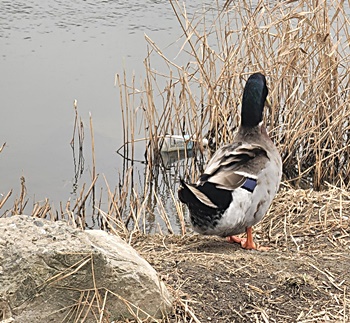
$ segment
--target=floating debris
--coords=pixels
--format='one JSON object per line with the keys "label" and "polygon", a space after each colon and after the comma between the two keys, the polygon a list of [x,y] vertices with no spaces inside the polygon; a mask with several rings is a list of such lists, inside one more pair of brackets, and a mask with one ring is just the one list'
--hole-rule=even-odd
{"label": "floating debris", "polygon": [[[161,152],[169,152],[186,150],[189,151],[193,149],[194,145],[194,141],[196,141],[196,137],[194,136],[190,137],[189,135],[164,135],[164,140],[161,146]],[[208,140],[203,138],[202,143],[204,147],[208,145]]]}

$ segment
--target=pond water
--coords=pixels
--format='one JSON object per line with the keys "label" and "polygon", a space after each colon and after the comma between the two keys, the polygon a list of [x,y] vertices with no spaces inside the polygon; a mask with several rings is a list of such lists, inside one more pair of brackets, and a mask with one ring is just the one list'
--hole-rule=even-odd
{"label": "pond water", "polygon": [[[168,1],[69,1],[65,0],[47,1],[32,0],[26,1],[2,1],[0,8],[0,145],[7,143],[0,155],[0,200],[13,188],[12,199],[20,195],[20,178],[24,176],[29,203],[47,198],[57,207],[60,201],[64,202],[73,197],[75,180],[72,152],[70,145],[73,131],[74,113],[73,102],[77,100],[79,113],[85,125],[85,135],[87,143],[84,154],[90,156],[89,143],[89,113],[91,112],[94,128],[97,172],[105,175],[112,187],[117,184],[123,161],[115,152],[122,144],[121,119],[119,101],[119,89],[114,85],[116,73],[122,74],[124,69],[130,78],[134,73],[138,80],[144,77],[144,67],[143,62],[147,53],[147,44],[144,38],[145,33],[166,53],[172,43],[173,59],[182,44],[176,45],[176,41],[181,34],[181,29]],[[199,11],[204,5],[203,1],[188,1],[186,7],[189,13]],[[85,168],[86,177],[90,178],[91,162],[86,157]]]}

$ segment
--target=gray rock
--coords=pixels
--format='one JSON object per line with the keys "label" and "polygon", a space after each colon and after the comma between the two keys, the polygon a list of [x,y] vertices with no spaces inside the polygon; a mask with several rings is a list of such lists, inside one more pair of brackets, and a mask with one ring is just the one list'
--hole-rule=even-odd
{"label": "gray rock", "polygon": [[13,319],[17,322],[97,322],[102,318],[109,321],[132,318],[134,313],[139,317],[144,318],[148,316],[160,318],[171,309],[171,298],[163,283],[159,280],[155,271],[134,249],[118,237],[99,230],[83,231],[71,227],[61,221],[53,222],[21,215],[0,219],[0,320]]}

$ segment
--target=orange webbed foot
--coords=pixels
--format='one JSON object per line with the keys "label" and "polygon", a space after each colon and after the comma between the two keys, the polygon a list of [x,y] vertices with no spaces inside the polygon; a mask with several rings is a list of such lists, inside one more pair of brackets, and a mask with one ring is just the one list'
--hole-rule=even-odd
{"label": "orange webbed foot", "polygon": [[228,242],[233,243],[239,243],[243,249],[252,250],[257,250],[258,248],[254,242],[248,242],[248,240],[247,238],[243,238],[235,236],[230,236],[226,238]]}
{"label": "orange webbed foot", "polygon": [[269,247],[259,246],[256,245],[253,240],[252,232],[252,228],[250,227],[246,229],[247,237],[248,238],[243,238],[235,236],[230,236],[226,238],[228,242],[241,244],[241,247],[248,250],[252,250],[267,251],[270,249]]}

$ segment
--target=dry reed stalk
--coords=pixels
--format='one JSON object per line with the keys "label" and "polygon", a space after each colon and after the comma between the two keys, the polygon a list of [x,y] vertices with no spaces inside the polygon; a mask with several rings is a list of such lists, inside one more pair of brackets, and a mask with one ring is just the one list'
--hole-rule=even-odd
{"label": "dry reed stalk", "polygon": [[193,319],[193,322],[198,323],[200,323],[201,322],[189,307],[188,304],[188,302],[184,302],[183,300],[179,300],[180,305],[183,307],[185,314],[185,315],[189,317],[192,322]]}
{"label": "dry reed stalk", "polygon": [[163,220],[166,225],[167,228],[169,233],[172,234],[174,234],[174,230],[173,229],[170,221],[166,211],[165,210],[164,206],[161,200],[156,193],[154,187],[153,189],[153,193],[157,202],[157,204],[160,210],[159,209],[159,214]]}
{"label": "dry reed stalk", "polygon": [[186,233],[186,225],[185,218],[183,213],[183,209],[181,206],[181,204],[174,195],[173,191],[171,190],[170,189],[172,199],[174,204],[176,208],[177,214],[179,219],[181,231],[181,234],[184,236]]}
{"label": "dry reed stalk", "polygon": [[6,145],[6,142],[4,142],[0,147],[0,154]]}
{"label": "dry reed stalk", "polygon": [[[112,192],[106,178],[103,173],[103,175],[104,181],[107,189],[108,201],[108,208],[107,212],[112,215],[114,213],[116,217],[117,218],[121,218],[121,213],[120,215],[119,209],[117,205],[117,199],[115,199],[117,189],[116,187],[114,193],[112,193]],[[101,197],[102,195],[102,189],[101,191]],[[98,208],[100,209],[100,205]]]}
{"label": "dry reed stalk", "polygon": [[106,228],[106,229],[111,231],[112,232],[116,235],[122,237],[126,240],[129,235],[129,231],[124,222],[114,218],[112,216],[105,212],[100,209],[99,210],[99,211],[101,215],[104,219],[105,223],[107,223],[108,224]]}
{"label": "dry reed stalk", "polygon": [[[97,179],[96,174],[96,165],[95,150],[95,146],[94,135],[92,118],[91,113],[89,113],[90,127],[91,142],[91,146],[92,152],[91,150],[92,158],[92,180]],[[94,215],[95,209],[95,185],[93,185],[91,190],[92,194],[92,211]]]}
{"label": "dry reed stalk", "polygon": [[128,168],[126,172],[125,171],[125,176],[123,182],[120,183],[119,188],[119,196],[118,200],[119,204],[119,209],[121,210],[125,209],[128,201],[129,194],[129,190],[132,185],[131,183],[132,181],[132,167]]}
{"label": "dry reed stalk", "polygon": [[[149,204],[148,197],[149,196],[144,196],[146,197],[142,199],[142,204],[141,202],[138,208],[137,219],[138,222],[142,224],[143,231],[142,229],[141,232],[146,233],[146,213],[147,205]],[[139,201],[140,203],[140,200]]]}
{"label": "dry reed stalk", "polygon": [[110,187],[104,175],[103,175],[107,189],[109,202],[108,214],[112,215],[114,212],[116,219],[120,220],[122,219],[122,215],[120,211],[120,208],[117,203],[121,200],[116,197],[116,193],[112,193],[110,189]]}
{"label": "dry reed stalk", "polygon": [[38,202],[34,203],[33,208],[33,212],[32,210],[31,216],[35,217],[44,218],[46,217],[48,212],[51,210],[51,206],[49,200],[47,199],[45,199],[45,201],[43,205],[39,205],[41,204]]}
{"label": "dry reed stalk", "polygon": [[85,182],[84,184],[80,194],[80,196],[77,200],[75,205],[72,210],[74,212],[76,209],[76,213],[78,217],[77,219],[82,222],[80,224],[82,228],[85,228],[86,224],[85,217],[85,203],[87,199],[90,195],[92,191],[99,176],[98,174],[93,178],[92,182],[85,195],[83,196],[84,189],[85,187]]}
{"label": "dry reed stalk", "polygon": [[88,315],[92,313],[95,319],[95,322],[97,322],[97,317],[98,317],[95,313],[93,306],[95,299],[98,299],[98,295],[94,292],[92,296],[90,296],[90,292],[94,291],[92,290],[89,290],[85,291],[81,291],[81,296],[77,303],[76,308],[74,308],[75,315],[74,322],[78,323],[79,322],[85,322],[88,317]]}
{"label": "dry reed stalk", "polygon": [[6,196],[1,199],[0,202],[0,209],[1,209],[3,205],[4,205],[11,195],[13,190],[11,189],[6,195]]}
{"label": "dry reed stalk", "polygon": [[92,261],[92,255],[89,254],[84,256],[84,254],[82,254],[84,257],[72,265],[68,268],[67,267],[64,271],[60,272],[46,280],[44,283],[38,286],[38,289],[51,284],[55,284],[64,279],[78,272],[81,268],[87,264]]}
{"label": "dry reed stalk", "polygon": [[106,289],[105,294],[103,300],[102,309],[101,307],[99,321],[97,322],[102,323],[103,321],[103,320],[105,313],[106,302],[107,302],[108,291]]}
{"label": "dry reed stalk", "polygon": [[[124,303],[130,313],[136,322],[142,323],[143,322],[160,322],[160,321],[156,319],[145,311],[143,310],[139,307],[134,304],[123,297],[107,289],[105,289],[109,294],[114,296]],[[142,317],[140,316],[144,317],[146,318],[140,318]]]}
{"label": "dry reed stalk", "polygon": [[85,187],[86,183],[83,183],[80,193],[78,197],[75,202],[75,204],[72,210],[72,211],[76,211],[74,210],[79,207],[80,200],[81,201],[82,201],[85,189]]}
{"label": "dry reed stalk", "polygon": [[21,191],[19,199],[19,203],[18,212],[17,214],[23,214],[23,210],[24,210],[26,205],[28,201],[28,198],[25,202],[25,198],[27,194],[27,190],[25,184],[25,179],[22,175],[21,180]]}
{"label": "dry reed stalk", "polygon": [[[347,162],[350,151],[349,122],[350,57],[347,40],[350,33],[350,26],[344,2],[331,1],[326,3],[306,0],[295,2],[277,2],[269,3],[262,1],[253,4],[248,1],[227,1],[224,7],[210,8],[205,12],[189,15],[185,8],[177,1],[170,2],[184,35],[180,55],[187,56],[189,63],[183,68],[164,55],[161,49],[146,35],[146,40],[151,47],[145,63],[146,79],[141,89],[136,89],[134,81],[128,86],[124,74],[124,84],[119,83],[126,96],[138,94],[139,100],[126,109],[134,112],[133,128],[135,128],[137,114],[144,121],[148,143],[146,150],[148,164],[152,167],[157,164],[161,142],[157,139],[166,134],[189,134],[200,139],[206,135],[213,149],[232,140],[233,134],[239,123],[239,109],[244,82],[251,73],[260,71],[267,75],[273,105],[266,113],[266,123],[283,156],[285,178],[297,187],[312,187],[318,190],[324,188],[326,182],[348,186],[350,179],[350,167]],[[150,61],[153,54],[162,58],[169,68],[169,74],[152,69]],[[123,100],[123,106],[132,102]],[[210,22],[206,16],[214,15]],[[161,99],[156,101],[158,95]]]}
{"label": "dry reed stalk", "polygon": [[[70,200],[68,200],[66,204],[65,210],[65,214],[67,214],[68,220],[67,218],[67,223],[75,228],[77,228],[77,224],[75,220],[75,217],[73,212],[70,208]],[[65,219],[64,216],[63,219]]]}
{"label": "dry reed stalk", "polygon": [[130,240],[132,235],[136,232],[140,232],[140,217],[139,217],[141,213],[139,212],[140,208],[140,202],[136,192],[134,188],[132,190],[131,198],[129,204],[129,216],[126,218],[125,223],[128,228],[131,219],[132,221],[132,226],[129,230],[131,231],[131,235],[129,238]]}

